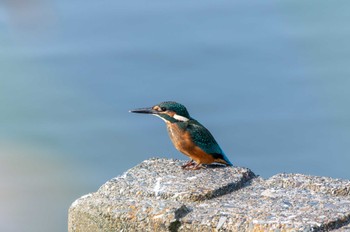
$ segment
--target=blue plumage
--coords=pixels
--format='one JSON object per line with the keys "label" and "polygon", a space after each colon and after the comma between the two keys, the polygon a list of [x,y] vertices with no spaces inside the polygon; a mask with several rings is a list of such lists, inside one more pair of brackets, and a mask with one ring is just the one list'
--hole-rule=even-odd
{"label": "blue plumage", "polygon": [[202,164],[221,163],[231,167],[232,164],[222,150],[210,132],[201,124],[190,116],[185,106],[175,102],[167,101],[169,102],[163,102],[150,108],[145,108],[133,110],[130,112],[137,113],[144,113],[156,115],[165,121],[167,126],[169,135],[175,147],[181,152],[191,158],[191,160],[183,166],[183,168],[194,169],[200,168]]}
{"label": "blue plumage", "polygon": [[201,148],[201,149],[207,153],[212,155],[216,158],[223,159],[228,164],[232,167],[232,164],[228,159],[212,135],[209,130],[202,125],[196,120],[192,119],[192,122],[188,124],[188,130],[195,144]]}

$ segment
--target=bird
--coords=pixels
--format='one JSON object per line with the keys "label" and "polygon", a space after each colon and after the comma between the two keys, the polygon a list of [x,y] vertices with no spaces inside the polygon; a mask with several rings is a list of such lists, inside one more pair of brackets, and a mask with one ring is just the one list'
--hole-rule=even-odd
{"label": "bird", "polygon": [[206,128],[196,120],[190,116],[185,106],[179,103],[172,101],[165,101],[151,107],[135,109],[128,111],[132,113],[149,114],[154,115],[162,119],[166,124],[168,133],[171,140],[176,149],[191,159],[188,162],[181,166],[184,169],[190,169],[195,170],[204,168],[203,164],[206,165],[214,163],[219,163],[228,166],[232,166],[232,164],[218,144],[213,136],[207,128]]}

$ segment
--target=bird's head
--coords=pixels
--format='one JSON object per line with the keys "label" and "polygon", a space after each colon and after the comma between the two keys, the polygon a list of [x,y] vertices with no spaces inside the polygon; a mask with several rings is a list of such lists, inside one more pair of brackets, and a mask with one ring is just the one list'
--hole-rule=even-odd
{"label": "bird's head", "polygon": [[179,103],[171,101],[165,101],[167,102],[162,102],[152,107],[147,108],[143,108],[132,110],[129,112],[135,113],[152,114],[159,117],[165,121],[170,123],[182,121],[183,122],[190,120],[190,116],[186,108],[186,107]]}

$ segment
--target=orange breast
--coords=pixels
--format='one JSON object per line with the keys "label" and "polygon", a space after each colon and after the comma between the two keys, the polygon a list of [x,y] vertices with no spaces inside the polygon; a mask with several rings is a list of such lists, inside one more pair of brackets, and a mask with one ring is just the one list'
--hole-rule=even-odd
{"label": "orange breast", "polygon": [[180,128],[174,123],[167,123],[167,127],[170,138],[172,141],[176,149],[192,159],[198,164],[209,164],[214,162],[215,161],[212,155],[208,154],[201,149],[193,143],[189,133],[185,130]]}

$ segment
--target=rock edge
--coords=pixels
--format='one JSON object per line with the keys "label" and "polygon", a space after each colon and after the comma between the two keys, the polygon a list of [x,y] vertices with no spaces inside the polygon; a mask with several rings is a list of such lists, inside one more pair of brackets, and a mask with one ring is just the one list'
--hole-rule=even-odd
{"label": "rock edge", "polygon": [[89,231],[327,231],[331,230],[340,231],[349,231],[350,213],[350,181],[325,177],[310,176],[299,174],[278,174],[266,180],[256,176],[250,169],[239,167],[210,166],[200,170],[183,170],[179,167],[183,162],[178,160],[158,159],[154,158],[145,161],[101,186],[97,192],[86,195],[78,199],[70,206],[68,220],[68,232]]}

